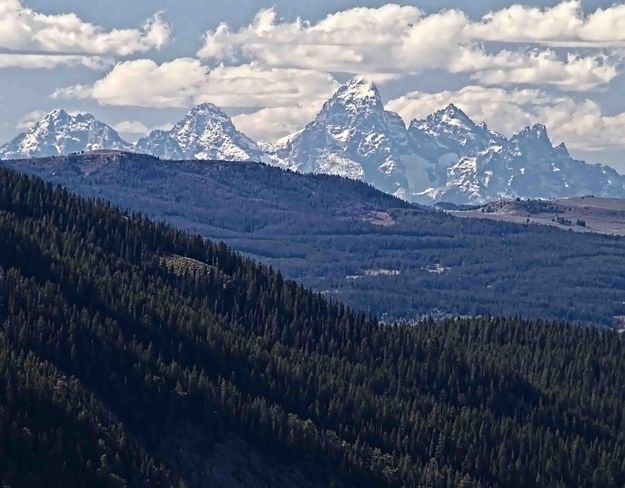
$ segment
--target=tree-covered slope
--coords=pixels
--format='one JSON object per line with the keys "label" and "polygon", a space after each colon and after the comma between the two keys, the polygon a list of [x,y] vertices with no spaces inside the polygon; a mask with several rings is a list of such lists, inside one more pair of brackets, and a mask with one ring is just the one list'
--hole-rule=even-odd
{"label": "tree-covered slope", "polygon": [[625,315],[625,239],[598,235],[580,235],[540,226],[455,218],[443,213],[410,205],[359,182],[326,175],[303,175],[253,163],[161,161],[148,156],[123,153],[95,153],[56,158],[0,162],[21,171],[34,173],[84,195],[104,198],[122,206],[227,244],[280,270],[285,275],[360,310],[389,318],[409,318],[437,312],[462,315],[507,315],[613,325]]}
{"label": "tree-covered slope", "polygon": [[622,486],[625,481],[625,398],[625,342],[613,331],[509,319],[468,319],[386,326],[285,279],[272,269],[243,258],[222,244],[214,244],[135,215],[124,214],[105,203],[90,203],[35,179],[0,169],[0,479],[6,486],[265,486],[412,486],[435,487]]}

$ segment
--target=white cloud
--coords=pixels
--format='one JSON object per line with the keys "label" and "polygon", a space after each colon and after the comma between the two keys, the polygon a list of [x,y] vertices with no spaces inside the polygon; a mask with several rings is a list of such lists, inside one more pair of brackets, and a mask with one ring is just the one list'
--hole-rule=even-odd
{"label": "white cloud", "polygon": [[126,121],[121,121],[113,125],[113,129],[119,132],[129,134],[137,134],[141,135],[146,134],[151,130],[141,121],[129,120],[124,120]]}
{"label": "white cloud", "polygon": [[27,130],[42,119],[47,113],[43,111],[36,110],[30,112],[26,114],[20,119],[16,125],[16,128],[22,130]]}
{"label": "white cloud", "polygon": [[58,98],[91,98],[103,105],[119,105],[159,107],[181,107],[208,101],[225,107],[291,107],[301,103],[310,104],[327,98],[338,85],[329,74],[295,69],[262,69],[256,65],[245,65],[230,67],[222,65],[210,70],[194,58],[180,58],[161,64],[145,59],[120,62],[105,76],[91,85],[78,85],[57,91],[54,96]]}
{"label": "white cloud", "polygon": [[102,69],[114,63],[112,59],[105,57],[95,56],[73,55],[31,54],[0,53],[0,68],[48,69],[64,66],[68,67],[83,66],[92,69]]}
{"label": "white cloud", "polygon": [[[482,69],[476,71],[471,77],[483,84],[494,85],[526,84],[533,85],[552,85],[566,91],[583,91],[607,84],[618,75],[618,69],[604,57],[580,57],[573,54],[569,54],[566,62],[562,62],[552,50],[546,50],[528,53],[524,55],[503,51],[494,56],[487,57],[483,60]],[[458,69],[458,65],[463,66],[464,60],[458,60],[452,67],[452,71],[466,71],[468,67],[475,66],[479,61],[473,53],[466,61],[469,65],[463,70]],[[497,67],[497,58],[506,58]]]}
{"label": "white cloud", "polygon": [[209,71],[206,79],[195,99],[196,103],[209,101],[218,105],[233,107],[293,107],[301,103],[310,104],[320,103],[326,99],[338,88],[338,84],[331,75],[323,72],[295,69],[270,68],[266,69],[254,64],[247,64],[238,66],[227,66],[221,65]]}
{"label": "white cloud", "polygon": [[589,46],[621,46],[625,44],[625,5],[616,4],[608,8],[599,9],[587,15],[583,12],[581,0],[561,2],[553,7],[543,9],[516,4],[490,13],[483,18],[481,22],[472,24],[469,28],[470,35],[481,40],[512,42],[531,42],[553,44]]}
{"label": "white cloud", "polygon": [[[226,23],[205,34],[204,43],[198,54],[203,59],[234,64],[255,62],[267,67],[313,69],[327,72],[368,73],[411,73],[432,69],[471,73],[474,79],[491,84],[523,83],[530,84],[552,84],[568,90],[585,90],[608,83],[616,76],[618,60],[600,54],[583,56],[573,52],[560,58],[553,50],[519,44],[515,47],[485,46],[484,41],[528,42],[534,43],[542,40],[568,42],[579,40],[590,42],[590,31],[597,30],[596,23],[618,26],[603,33],[602,44],[611,42],[619,44],[623,35],[619,30],[621,9],[616,7],[584,17],[577,2],[565,2],[551,9],[543,10],[517,6],[491,13],[478,22],[471,21],[462,11],[455,9],[428,15],[416,7],[389,4],[376,8],[352,8],[332,14],[313,24],[300,19],[290,22],[279,20],[274,9],[261,9],[250,24],[234,32]],[[565,24],[550,37],[531,30],[531,22],[537,23],[539,30],[547,31],[551,26]],[[518,20],[521,25],[506,36],[505,26]]]}
{"label": "white cloud", "polygon": [[495,87],[466,86],[460,90],[432,93],[415,91],[388,102],[387,108],[397,112],[407,121],[423,117],[453,102],[477,122],[487,121],[490,128],[509,136],[518,131],[523,127],[535,123],[545,123],[553,140],[557,143],[564,141],[571,149],[590,150],[613,148],[625,148],[625,140],[622,136],[625,131],[625,113],[609,116],[604,114],[600,106],[594,101],[587,99],[576,101],[572,97],[549,94],[539,89],[507,89]]}
{"label": "white cloud", "polygon": [[316,103],[301,103],[296,105],[285,107],[274,107],[264,108],[255,112],[247,114],[241,114],[233,117],[233,121],[239,130],[256,140],[263,142],[270,142],[301,129],[314,118],[321,108],[323,102],[319,101]]}
{"label": "white cloud", "polygon": [[133,142],[139,138],[144,136],[155,130],[167,130],[171,128],[173,124],[170,123],[153,126],[147,126],[144,122],[136,120],[124,120],[113,124],[113,129],[122,134],[129,142]]}
{"label": "white cloud", "polygon": [[207,76],[207,70],[197,59],[189,58],[180,58],[173,61],[159,65],[155,61],[148,59],[131,60],[118,63],[109,73],[92,85],[78,85],[57,91],[54,96],[68,98],[93,98],[103,105],[163,107],[175,107],[186,106],[193,100]]}
{"label": "white cloud", "polygon": [[[131,54],[161,48],[170,40],[170,27],[159,13],[150,18],[139,28],[109,29],[83,21],[74,13],[51,15],[36,12],[22,5],[21,0],[1,0],[0,5],[0,48],[8,52],[5,56],[5,65],[23,67],[44,67],[48,68],[63,64],[75,65],[80,64],[90,67],[100,67],[97,61],[88,62],[84,56],[126,56]],[[47,53],[60,55],[47,61],[44,58]]]}

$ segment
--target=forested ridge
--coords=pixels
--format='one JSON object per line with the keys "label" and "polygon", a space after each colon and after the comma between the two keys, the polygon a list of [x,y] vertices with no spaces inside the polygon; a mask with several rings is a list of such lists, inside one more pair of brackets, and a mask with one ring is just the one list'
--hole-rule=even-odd
{"label": "forested ridge", "polygon": [[163,435],[185,422],[214,441],[232,432],[286,465],[301,470],[318,486],[494,487],[563,486],[620,487],[625,483],[625,342],[616,331],[513,318],[490,318],[425,321],[416,325],[386,325],[282,278],[279,271],[243,258],[228,247],[119,210],[106,203],[83,200],[38,179],[0,169],[0,481],[7,486],[217,486],[213,480],[197,481],[173,453],[178,446],[163,447]]}
{"label": "forested ridge", "polygon": [[389,320],[417,318],[432,313],[455,315],[510,315],[609,326],[619,325],[625,316],[625,239],[595,234],[581,235],[543,226],[454,218],[442,212],[414,206],[357,181],[326,175],[303,175],[256,163],[205,161],[166,161],[139,154],[117,153],[88,153],[79,155],[18,161],[0,161],[0,165],[30,172],[89,197],[98,197],[213,240],[224,240],[231,247],[280,270],[287,277],[353,307]]}

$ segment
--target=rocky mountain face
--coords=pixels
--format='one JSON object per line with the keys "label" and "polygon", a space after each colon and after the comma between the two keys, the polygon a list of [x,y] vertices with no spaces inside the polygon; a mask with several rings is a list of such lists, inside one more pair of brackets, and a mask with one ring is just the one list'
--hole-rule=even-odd
{"label": "rocky mountain face", "polygon": [[407,128],[397,114],[385,110],[376,87],[362,80],[353,80],[340,88],[324,106],[316,118],[301,131],[270,146],[269,153],[275,165],[297,171],[326,173],[361,179],[384,191],[407,200],[426,204],[441,201],[457,203],[481,203],[492,200],[514,197],[546,198],[592,194],[600,196],[625,197],[625,178],[606,165],[591,165],[571,158],[563,143],[554,148],[543,125],[527,127],[509,139],[472,120],[453,103],[421,120],[413,120]]}
{"label": "rocky mountain face", "polygon": [[429,172],[430,180],[413,180],[409,199],[427,203],[439,200],[445,193],[452,167],[462,158],[470,155],[487,147],[499,145],[505,138],[501,135],[489,130],[485,124],[476,124],[467,115],[454,105],[450,104],[444,109],[436,112],[421,120],[412,120],[407,130],[412,150],[416,153],[421,160],[429,162],[433,169]]}
{"label": "rocky mountain face", "polygon": [[281,140],[269,147],[270,156],[277,166],[301,172],[325,173],[363,180],[386,192],[405,197],[409,185],[405,168],[417,164],[411,151],[404,122],[397,114],[385,110],[379,94],[375,86],[358,78],[341,87],[324,105],[316,119],[295,135]]}
{"label": "rocky mountain face", "polygon": [[124,150],[132,150],[132,145],[122,140],[115,130],[109,126],[97,120],[91,114],[82,114],[72,115],[60,109],[51,112],[25,132],[21,134],[0,148],[0,159],[13,159],[64,155],[76,152],[105,149]]}
{"label": "rocky mountain face", "polygon": [[563,143],[554,147],[543,125],[527,127],[509,138],[490,130],[484,123],[478,125],[453,103],[423,119],[410,121],[408,128],[398,114],[385,110],[376,86],[359,78],[342,85],[324,105],[314,120],[301,130],[274,143],[261,146],[239,131],[224,111],[210,103],[198,105],[169,130],[156,130],[133,145],[123,141],[113,129],[88,115],[72,116],[61,110],[51,112],[27,132],[0,148],[0,159],[50,156],[97,149],[132,150],[165,159],[192,160],[258,161],[299,172],[332,174],[362,180],[381,190],[409,201],[421,203],[451,202],[460,204],[485,202],[505,198],[551,198],[591,194],[607,197],[625,197],[625,178],[608,166],[587,164],[571,157]]}
{"label": "rocky mountain face", "polygon": [[494,141],[482,149],[462,157],[448,169],[448,178],[446,186],[439,198],[443,200],[458,203],[474,202],[478,203],[512,197],[537,198],[550,198],[592,195],[607,197],[625,197],[625,178],[606,165],[592,165],[575,159],[570,156],[564,144],[553,146],[543,125],[537,124],[526,128],[506,140]]}
{"label": "rocky mountain face", "polygon": [[266,161],[266,156],[256,143],[236,129],[230,118],[221,108],[209,103],[205,103],[195,107],[180,121],[167,131],[160,130],[154,131],[148,136],[136,142],[136,151],[167,159],[193,159],[239,161]]}

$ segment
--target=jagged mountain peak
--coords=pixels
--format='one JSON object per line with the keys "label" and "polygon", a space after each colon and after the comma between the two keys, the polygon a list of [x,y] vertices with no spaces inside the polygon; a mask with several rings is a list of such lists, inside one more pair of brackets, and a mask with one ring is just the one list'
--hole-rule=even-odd
{"label": "jagged mountain peak", "polygon": [[39,120],[32,124],[29,129],[45,127],[57,124],[69,124],[79,122],[97,122],[94,116],[88,113],[83,113],[71,114],[61,108],[57,108],[47,113]]}
{"label": "jagged mountain peak", "polygon": [[337,90],[328,101],[326,101],[316,119],[322,122],[345,119],[350,120],[363,119],[375,114],[383,114],[385,109],[377,87],[372,83],[367,81],[363,78],[355,78],[338,88]]}
{"label": "jagged mountain peak", "polygon": [[566,146],[564,142],[562,142],[555,148],[557,152],[563,156],[569,156],[568,148]]}
{"label": "jagged mountain peak", "polygon": [[69,115],[65,110],[61,108],[56,108],[58,109],[54,109],[47,114],[41,119],[43,120],[50,119],[67,118],[70,116]]}
{"label": "jagged mountain peak", "polygon": [[270,156],[276,165],[281,167],[304,172],[330,173],[352,178],[362,179],[390,193],[395,193],[405,186],[405,177],[401,171],[401,159],[407,144],[407,138],[405,124],[397,114],[386,111],[376,85],[360,77],[341,85],[324,105],[314,120],[301,131],[274,144],[270,151]]}
{"label": "jagged mountain peak", "polygon": [[212,103],[208,102],[204,102],[195,106],[187,113],[186,117],[213,117],[221,121],[230,121],[230,119],[223,109]]}
{"label": "jagged mountain peak", "polygon": [[184,131],[192,132],[198,135],[212,130],[217,126],[223,127],[230,132],[238,132],[234,126],[230,118],[223,109],[211,103],[206,102],[192,107],[182,119],[174,125],[170,132],[174,133]]}
{"label": "jagged mountain peak", "polygon": [[236,129],[231,119],[224,110],[212,103],[206,102],[193,107],[189,110],[185,116],[168,131],[158,130],[139,140],[135,146],[138,151],[169,159],[216,159],[232,161],[266,161],[266,156],[256,143]]}
{"label": "jagged mountain peak", "polygon": [[44,115],[39,121],[35,123],[32,127],[52,122],[57,123],[72,123],[79,122],[95,123],[105,125],[107,125],[99,121],[90,113],[70,113],[61,108],[57,108]]}
{"label": "jagged mountain peak", "polygon": [[434,158],[447,162],[453,162],[454,157],[465,156],[483,149],[492,144],[500,144],[505,138],[501,135],[490,130],[485,123],[477,124],[461,109],[456,105],[452,103],[422,119],[414,119],[409,126],[408,131],[415,144],[422,150],[428,150],[428,158]]}
{"label": "jagged mountain peak", "polygon": [[442,130],[456,130],[460,129],[465,131],[486,130],[486,126],[478,125],[462,110],[452,103],[446,107],[436,111],[423,119],[413,121],[413,124],[417,127],[428,132],[438,133]]}
{"label": "jagged mountain peak", "polygon": [[548,133],[547,129],[545,125],[541,123],[537,123],[525,127],[514,136],[512,138],[527,137],[532,137],[536,139],[548,139]]}
{"label": "jagged mountain peak", "polygon": [[545,124],[537,123],[530,126],[526,126],[520,131],[512,136],[511,141],[524,145],[534,145],[541,148],[541,149],[553,147]]}
{"label": "jagged mountain peak", "polygon": [[471,118],[461,109],[451,102],[449,105],[435,114],[442,114],[443,117],[448,120],[451,119],[456,119],[461,120],[469,124],[475,124]]}
{"label": "jagged mountain peak", "polygon": [[341,86],[336,92],[335,96],[346,98],[371,99],[377,101],[381,99],[376,85],[362,77],[356,77]]}
{"label": "jagged mountain peak", "polygon": [[113,128],[97,120],[93,115],[86,113],[73,115],[60,108],[49,112],[27,130],[0,148],[0,159],[22,158],[55,156],[75,152],[106,149],[119,150],[129,150],[133,147],[123,140]]}

